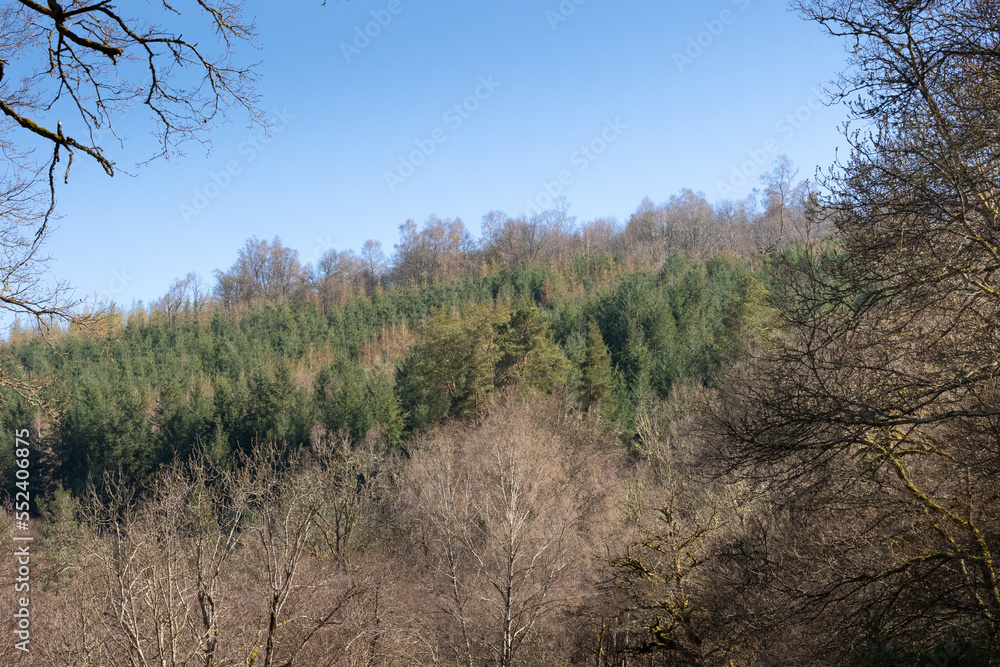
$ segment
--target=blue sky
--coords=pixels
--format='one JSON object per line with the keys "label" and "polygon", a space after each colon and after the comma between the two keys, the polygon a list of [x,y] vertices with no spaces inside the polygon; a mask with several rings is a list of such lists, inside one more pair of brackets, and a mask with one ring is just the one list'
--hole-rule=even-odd
{"label": "blue sky", "polygon": [[262,48],[246,57],[260,61],[262,107],[272,115],[271,135],[249,129],[241,116],[212,134],[210,151],[192,144],[183,156],[134,167],[152,152],[149,120],[138,110],[118,121],[128,140],[115,159],[132,174],[111,177],[78,159],[70,183],[59,190],[61,219],[48,244],[54,276],[71,281],[79,296],[102,294],[124,305],[160,297],[175,279],[193,270],[211,282],[213,269],[229,267],[247,237],[280,238],[308,263],[329,247],[358,250],[367,238],[380,240],[389,253],[404,220],[459,216],[477,234],[481,217],[494,208],[516,215],[548,202],[549,192],[563,195],[580,221],[611,215],[624,222],[645,196],[662,202],[684,187],[703,192],[711,200],[746,196],[776,154],[788,153],[806,178],[834,161],[844,109],[820,107],[815,92],[843,67],[843,46],[788,10],[782,1],[716,0],[694,3],[665,0],[509,0],[502,2],[383,0],[269,2],[248,0],[247,11],[256,16]]}

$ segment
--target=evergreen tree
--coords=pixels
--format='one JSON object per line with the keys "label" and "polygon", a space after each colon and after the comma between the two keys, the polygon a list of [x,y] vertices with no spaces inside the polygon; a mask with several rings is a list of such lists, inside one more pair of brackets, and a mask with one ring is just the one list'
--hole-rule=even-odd
{"label": "evergreen tree", "polygon": [[600,408],[608,400],[613,384],[613,373],[610,356],[602,338],[599,327],[596,322],[591,322],[589,326],[584,363],[581,372],[581,404],[587,410],[594,408]]}
{"label": "evergreen tree", "polygon": [[498,341],[501,352],[496,368],[494,384],[497,389],[517,383],[546,392],[551,391],[555,385],[565,380],[568,369],[568,363],[564,355],[554,343],[549,325],[541,311],[530,302],[518,308],[508,319],[497,327]]}

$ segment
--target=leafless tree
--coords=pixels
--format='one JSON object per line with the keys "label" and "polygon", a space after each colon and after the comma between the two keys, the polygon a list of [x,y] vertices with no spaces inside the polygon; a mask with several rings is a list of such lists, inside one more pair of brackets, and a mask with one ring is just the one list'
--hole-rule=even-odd
{"label": "leafless tree", "polygon": [[816,0],[798,3],[804,14],[850,42],[852,67],[844,75],[842,92],[863,132],[850,133],[851,157],[824,185],[830,194],[821,203],[841,236],[836,253],[813,248],[784,264],[771,302],[777,307],[776,333],[763,339],[727,385],[720,417],[728,432],[723,458],[752,485],[785,485],[779,500],[798,531],[779,551],[787,557],[785,600],[793,601],[840,659],[849,659],[847,637],[870,656],[938,648],[952,641],[961,626],[966,648],[996,654],[1000,597],[995,561],[998,547],[997,472],[1000,467],[998,380],[998,264],[997,82],[1000,78],[996,3]]}
{"label": "leafless tree", "polygon": [[[242,3],[234,0],[151,4],[141,17],[112,3],[57,2],[39,3],[24,0],[0,6],[0,150],[5,158],[4,185],[0,194],[0,285],[0,306],[42,322],[73,317],[81,302],[73,298],[68,286],[45,278],[47,259],[42,250],[55,209],[56,179],[68,181],[75,155],[93,160],[110,176],[119,169],[102,145],[102,135],[115,135],[115,123],[130,107],[144,106],[156,124],[161,154],[173,152],[188,140],[198,140],[233,106],[243,108],[254,122],[262,120],[252,89],[256,76],[252,68],[237,65],[232,57],[238,43],[255,41],[254,25],[242,16]],[[198,43],[185,39],[174,22],[190,18],[206,23],[217,39]],[[48,156],[40,163],[37,154]]]}
{"label": "leafless tree", "polygon": [[361,259],[351,250],[338,251],[331,248],[317,262],[311,273],[313,288],[316,292],[320,303],[325,309],[335,304],[342,306],[348,298],[357,294],[364,289],[364,271]]}
{"label": "leafless tree", "polygon": [[36,652],[42,661],[87,665],[114,664],[217,667],[243,665],[356,664],[362,655],[367,664],[410,650],[403,633],[377,626],[392,617],[384,568],[367,562],[347,563],[344,554],[317,550],[322,523],[317,521],[344,493],[334,493],[328,484],[345,464],[330,458],[280,456],[275,448],[261,447],[222,470],[199,459],[174,464],[162,471],[148,490],[137,490],[110,477],[101,489],[93,489],[80,508],[81,529],[65,547],[72,557],[62,600],[38,590],[39,603],[64,621]]}
{"label": "leafless tree", "polygon": [[811,191],[808,181],[796,183],[795,178],[798,172],[787,155],[781,155],[774,161],[772,170],[761,175],[763,215],[753,226],[754,235],[758,249],[763,252],[775,249],[791,240],[801,243],[812,241],[814,222],[807,212]]}
{"label": "leafless tree", "polygon": [[483,246],[488,255],[493,255],[495,259],[507,264],[531,263],[537,260],[542,249],[542,241],[544,222],[539,216],[511,218],[499,211],[492,211],[483,217]]}
{"label": "leafless tree", "polygon": [[392,272],[394,284],[420,286],[450,281],[469,275],[472,265],[470,256],[475,248],[471,236],[460,219],[445,220],[431,215],[420,231],[411,219],[400,226],[400,243],[396,245]]}
{"label": "leafless tree", "polygon": [[433,597],[426,612],[439,623],[431,628],[441,652],[451,652],[459,664],[539,664],[541,648],[553,640],[545,626],[558,616],[557,610],[569,610],[579,603],[581,580],[577,578],[592,564],[593,549],[602,542],[587,543],[588,521],[600,516],[613,478],[600,482],[600,454],[592,450],[592,459],[582,461],[557,432],[547,430],[520,404],[500,409],[479,428],[453,427],[423,439],[405,477],[408,512],[418,536],[418,552],[427,553],[425,584]]}
{"label": "leafless tree", "polygon": [[615,218],[600,218],[581,225],[581,232],[584,255],[588,257],[599,255],[609,255],[613,253],[617,239],[621,232],[621,225]]}
{"label": "leafless tree", "polygon": [[758,215],[758,203],[756,197],[752,195],[740,200],[723,200],[715,204],[715,215],[723,249],[743,257],[752,258],[757,249],[752,240],[752,227]]}
{"label": "leafless tree", "polygon": [[217,285],[214,292],[225,307],[234,307],[238,305],[248,305],[261,301],[282,302],[291,299],[296,292],[296,288],[303,279],[297,251],[283,246],[276,236],[271,243],[254,237],[248,240],[243,248],[239,251],[237,260],[227,272],[216,271]]}
{"label": "leafless tree", "polygon": [[361,258],[366,292],[370,295],[374,294],[377,288],[382,285],[389,268],[389,262],[382,249],[381,241],[367,240],[361,249]]}
{"label": "leafless tree", "polygon": [[173,321],[181,314],[189,311],[196,315],[205,307],[210,296],[199,276],[193,272],[187,274],[184,278],[176,280],[161,299],[153,305],[154,309],[166,315],[167,319]]}

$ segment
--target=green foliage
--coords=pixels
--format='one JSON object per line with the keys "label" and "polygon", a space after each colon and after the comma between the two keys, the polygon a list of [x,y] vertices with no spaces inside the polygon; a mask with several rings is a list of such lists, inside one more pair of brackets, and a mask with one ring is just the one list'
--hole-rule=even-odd
{"label": "green foliage", "polygon": [[[323,312],[312,302],[266,303],[234,313],[217,307],[201,314],[169,318],[158,312],[131,317],[112,332],[98,336],[67,334],[48,343],[25,335],[5,345],[2,367],[23,375],[56,377],[62,398],[42,420],[39,447],[49,453],[39,463],[39,482],[50,490],[60,483],[77,493],[106,472],[120,471],[127,480],[144,481],[162,464],[200,452],[219,465],[258,442],[273,442],[288,448],[313,445],[319,435],[341,433],[357,444],[375,432],[390,446],[401,446],[405,433],[451,418],[465,419],[480,415],[497,391],[514,385],[545,393],[565,384],[578,397],[581,410],[593,407],[630,431],[636,405],[666,396],[676,382],[710,381],[731,356],[743,331],[754,326],[762,289],[740,260],[722,257],[704,261],[673,259],[658,274],[642,271],[624,275],[611,257],[596,255],[575,260],[563,271],[537,265],[497,266],[482,276],[424,287],[378,290],[371,296],[356,296]],[[5,424],[31,424],[38,410],[13,398],[0,404]],[[383,332],[398,328],[419,332],[412,350],[380,348]]]}
{"label": "green foliage", "polygon": [[760,324],[762,289],[742,260],[720,255],[705,262],[678,256],[667,261],[658,275],[643,270],[624,276],[614,287],[585,302],[578,311],[565,305],[558,311],[564,326],[583,329],[590,320],[599,324],[599,332],[609,351],[616,389],[611,413],[627,430],[632,430],[636,407],[655,399],[667,399],[674,384],[700,381],[710,383],[739,352],[739,343],[748,332]]}
{"label": "green foliage", "polygon": [[551,327],[540,310],[532,303],[524,303],[495,328],[500,355],[494,371],[494,385],[497,389],[518,383],[543,392],[550,392],[556,384],[564,382],[569,366],[565,356],[552,340]]}
{"label": "green foliage", "polygon": [[596,322],[591,322],[589,326],[584,359],[581,372],[581,389],[580,393],[582,408],[587,409],[603,407],[609,398],[613,385],[613,372],[610,358],[599,328]]}
{"label": "green foliage", "polygon": [[409,428],[419,428],[452,417],[461,419],[480,415],[487,405],[490,395],[505,386],[522,385],[546,393],[565,380],[570,364],[553,341],[549,325],[544,316],[534,304],[526,303],[511,312],[501,306],[493,310],[480,306],[470,309],[459,318],[440,310],[424,324],[418,342],[403,363],[397,378],[401,404],[410,413]]}
{"label": "green foliage", "polygon": [[35,496],[38,513],[45,526],[45,531],[40,545],[47,557],[52,560],[55,567],[46,569],[43,576],[45,585],[56,587],[63,585],[69,580],[69,571],[79,567],[78,556],[74,548],[81,535],[77,504],[70,491],[58,485],[49,496]]}
{"label": "green foliage", "polygon": [[[363,440],[370,430],[380,425],[384,430],[387,444],[398,445],[402,434],[403,420],[390,379],[380,370],[366,370],[360,362],[348,360],[340,360],[332,365],[321,370],[316,380],[317,411],[327,431],[332,433],[345,432],[356,442]],[[312,423],[315,419],[308,418],[301,423]]]}
{"label": "green foliage", "polygon": [[410,427],[420,427],[451,417],[461,418],[476,414],[484,405],[486,393],[492,388],[496,352],[495,345],[496,314],[483,307],[477,307],[463,319],[453,317],[443,310],[434,314],[421,329],[420,339],[403,363],[397,382],[400,388],[400,401],[410,414]]}

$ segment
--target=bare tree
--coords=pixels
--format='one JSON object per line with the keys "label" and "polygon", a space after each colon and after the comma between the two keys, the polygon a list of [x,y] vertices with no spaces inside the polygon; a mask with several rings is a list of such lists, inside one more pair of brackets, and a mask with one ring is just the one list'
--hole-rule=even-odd
{"label": "bare tree", "polygon": [[431,215],[419,232],[411,219],[400,226],[400,243],[396,245],[392,271],[394,284],[420,286],[458,279],[468,274],[471,268],[470,255],[475,247],[471,236],[460,219],[446,220]]}
{"label": "bare tree", "polygon": [[483,249],[496,260],[508,264],[530,263],[537,260],[542,249],[542,239],[545,221],[541,216],[511,218],[499,211],[492,211],[483,217]]}
{"label": "bare tree", "polygon": [[684,188],[679,194],[671,196],[666,206],[666,231],[676,252],[697,257],[709,257],[721,249],[720,241],[713,209],[703,195]]}
{"label": "bare tree", "polygon": [[347,299],[363,290],[365,281],[362,260],[351,250],[338,251],[331,248],[317,262],[311,273],[313,288],[315,289],[321,305],[325,308],[335,304],[343,306]]}
{"label": "bare tree", "polygon": [[335,461],[279,456],[275,448],[261,447],[237,460],[232,468],[220,469],[197,459],[168,466],[145,493],[110,478],[101,490],[94,489],[80,508],[82,531],[68,547],[74,555],[74,568],[65,587],[68,622],[47,647],[45,657],[61,656],[70,664],[113,664],[220,667],[241,665],[342,664],[363,655],[374,661],[387,652],[406,649],[392,630],[380,632],[386,641],[372,640],[373,625],[386,619],[384,578],[370,565],[348,567],[342,554],[317,551],[320,515],[339,498],[329,487]]}
{"label": "bare tree", "polygon": [[[780,503],[801,528],[780,552],[790,558],[786,592],[842,661],[850,644],[871,659],[920,647],[927,652],[954,640],[960,626],[964,647],[995,655],[1000,614],[1000,579],[995,567],[998,545],[997,473],[1000,468],[998,381],[998,261],[997,83],[1000,79],[996,3],[817,0],[798,4],[804,14],[849,41],[852,68],[844,74],[842,94],[864,132],[849,133],[852,155],[825,184],[830,194],[822,203],[842,237],[836,254],[812,248],[780,268],[782,277],[772,295],[780,333],[763,340],[727,386],[721,418],[728,432],[724,457],[753,485],[785,484]],[[837,530],[805,529],[808,515]]]}
{"label": "bare tree", "polygon": [[752,258],[757,249],[752,239],[752,226],[758,215],[758,203],[756,197],[752,195],[742,200],[723,200],[715,204],[715,213],[719,234],[723,238],[722,245],[723,249],[738,255]]}
{"label": "bare tree", "polygon": [[557,610],[568,611],[579,603],[587,566],[601,540],[588,543],[588,522],[601,515],[612,478],[599,474],[601,454],[593,450],[587,458],[556,432],[541,426],[544,420],[516,402],[498,410],[480,427],[473,430],[455,426],[430,436],[421,441],[406,476],[407,510],[419,540],[417,549],[427,554],[425,584],[433,596],[433,606],[428,605],[435,645],[451,651],[462,664],[536,664],[530,656],[554,640],[547,626],[559,615]]}
{"label": "bare tree", "polygon": [[763,186],[762,201],[764,209],[763,216],[753,227],[758,248],[762,252],[772,250],[791,240],[798,242],[808,242],[812,240],[812,226],[807,211],[811,189],[808,181],[796,183],[795,178],[798,172],[787,155],[781,155],[774,161],[772,170],[761,175],[760,180]]}
{"label": "bare tree", "polygon": [[367,240],[361,249],[361,258],[366,292],[370,295],[374,294],[378,286],[382,285],[389,267],[389,262],[382,249],[381,241]]}
{"label": "bare tree", "polygon": [[164,296],[153,305],[154,309],[164,313],[169,321],[173,321],[183,312],[191,311],[196,315],[206,304],[209,296],[199,276],[191,271],[185,277],[175,281]]}
{"label": "bare tree", "polygon": [[224,306],[250,305],[259,301],[286,301],[292,298],[303,277],[297,251],[283,246],[276,236],[271,243],[253,237],[247,241],[244,247],[239,251],[237,260],[227,272],[216,271],[217,284],[215,293]]}
{"label": "bare tree", "polygon": [[596,255],[609,255],[613,253],[617,239],[621,233],[621,225],[615,218],[600,218],[583,224],[581,228],[584,255],[589,258]]}
{"label": "bare tree", "polygon": [[[38,319],[70,317],[80,302],[72,299],[65,283],[52,287],[43,277],[46,261],[42,248],[55,207],[56,179],[68,181],[74,157],[78,154],[95,161],[110,176],[119,170],[102,145],[103,134],[115,135],[115,121],[134,105],[146,108],[156,124],[161,155],[177,150],[185,141],[198,140],[232,106],[242,107],[254,122],[262,120],[252,89],[256,76],[252,68],[234,64],[233,53],[240,42],[254,42],[254,25],[242,17],[242,2],[231,0],[152,4],[141,17],[110,2],[37,3],[25,0],[5,3],[0,10],[0,149],[5,157],[5,185],[0,196],[0,243],[5,251],[0,261],[0,307]],[[185,39],[178,29],[164,26],[191,17],[206,24],[218,38],[200,44]],[[42,164],[35,160],[36,148],[48,156]],[[57,175],[58,164],[66,164]]]}

